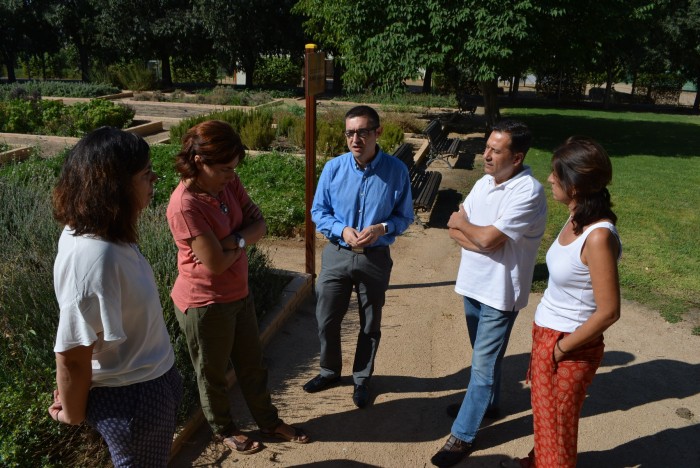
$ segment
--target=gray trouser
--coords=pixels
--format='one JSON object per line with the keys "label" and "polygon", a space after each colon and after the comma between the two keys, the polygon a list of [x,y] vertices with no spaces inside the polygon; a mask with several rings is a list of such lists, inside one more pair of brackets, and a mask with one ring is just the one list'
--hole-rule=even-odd
{"label": "gray trouser", "polygon": [[317,299],[316,316],[321,347],[320,358],[321,375],[329,378],[340,377],[342,367],[341,338],[341,324],[348,308],[353,289],[357,292],[360,323],[353,367],[353,381],[358,385],[366,383],[373,373],[375,359],[381,335],[381,324],[382,310],[393,264],[388,246],[367,250],[366,254],[359,254],[330,243],[325,248],[322,255],[322,266],[317,282]]}

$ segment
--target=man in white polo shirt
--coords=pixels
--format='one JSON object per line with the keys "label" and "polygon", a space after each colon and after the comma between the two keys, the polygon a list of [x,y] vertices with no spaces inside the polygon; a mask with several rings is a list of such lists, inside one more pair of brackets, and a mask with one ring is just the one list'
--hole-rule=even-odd
{"label": "man in white polo shirt", "polygon": [[498,417],[501,364],[518,311],[527,305],[537,253],[546,222],[546,199],[542,185],[533,177],[530,168],[522,163],[533,139],[526,124],[507,119],[495,125],[488,139],[484,153],[484,175],[475,185],[457,212],[453,213],[448,223],[449,234],[461,247],[461,261],[454,291],[463,296],[468,332],[473,350],[470,380],[463,402],[448,407],[448,414],[455,417],[450,436],[442,448],[430,459],[435,466],[451,466],[459,462],[471,452],[474,439],[484,417]]}

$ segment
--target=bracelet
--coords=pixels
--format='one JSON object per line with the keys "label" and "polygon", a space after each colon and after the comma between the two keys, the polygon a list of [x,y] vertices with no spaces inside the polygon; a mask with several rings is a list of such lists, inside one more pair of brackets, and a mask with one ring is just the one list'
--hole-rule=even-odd
{"label": "bracelet", "polygon": [[563,354],[567,354],[567,352],[563,351],[560,346],[560,341],[562,340],[557,340],[556,345],[557,349]]}

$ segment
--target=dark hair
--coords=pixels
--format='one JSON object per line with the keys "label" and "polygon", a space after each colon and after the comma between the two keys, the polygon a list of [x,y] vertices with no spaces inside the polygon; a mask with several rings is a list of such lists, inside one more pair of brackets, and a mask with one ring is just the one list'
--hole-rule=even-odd
{"label": "dark hair", "polygon": [[138,240],[137,226],[139,207],[132,188],[132,177],[145,168],[149,160],[149,146],[140,136],[122,131],[113,127],[102,127],[87,134],[72,149],[63,164],[61,174],[53,192],[53,214],[55,219],[73,229],[76,235],[92,234],[112,242],[122,242],[133,243]]}
{"label": "dark hair", "polygon": [[352,108],[345,114],[345,120],[357,117],[367,117],[369,123],[371,127],[378,128],[380,125],[380,119],[378,114],[375,109],[369,106],[364,105],[360,105]]}
{"label": "dark hair", "polygon": [[492,127],[492,131],[496,131],[509,134],[511,138],[510,150],[515,153],[522,153],[526,155],[530,148],[532,140],[532,134],[527,125],[519,121],[510,119],[506,119],[497,123]]}
{"label": "dark hair", "polygon": [[190,128],[183,137],[181,150],[176,156],[176,170],[180,173],[182,180],[198,176],[199,169],[195,163],[195,156],[199,154],[204,164],[209,165],[229,163],[237,157],[241,163],[245,156],[245,150],[239,135],[227,122],[216,120],[208,120],[200,123]]}
{"label": "dark hair", "polygon": [[579,234],[583,231],[583,227],[603,218],[608,218],[615,224],[618,218],[611,209],[612,205],[609,192],[606,186],[612,181],[612,165],[609,157],[605,150],[595,140],[582,136],[571,136],[563,144],[554,150],[551,166],[554,173],[567,196],[575,201],[576,205],[572,219],[575,234]]}

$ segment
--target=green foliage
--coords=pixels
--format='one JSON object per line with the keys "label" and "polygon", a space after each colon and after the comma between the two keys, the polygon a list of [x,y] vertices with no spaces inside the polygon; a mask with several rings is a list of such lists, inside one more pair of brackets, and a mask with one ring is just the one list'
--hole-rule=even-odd
{"label": "green foliage", "polygon": [[0,102],[0,131],[12,133],[23,133],[68,136],[80,136],[85,133],[105,125],[126,128],[131,124],[135,112],[133,108],[101,99],[94,99],[88,102],[79,102],[70,106],[64,105],[61,101],[45,100],[19,100]]}
{"label": "green foliage", "polygon": [[128,106],[117,104],[107,100],[99,99],[94,99],[86,103],[82,102],[68,107],[68,113],[73,119],[74,125],[78,132],[77,135],[83,134],[103,126],[112,126],[118,128],[125,128],[130,125],[135,114],[135,110]]}
{"label": "green foliage", "polygon": [[154,71],[149,69],[141,63],[130,63],[124,64],[114,65],[110,67],[110,71],[122,89],[126,89],[134,91],[142,91],[155,89],[157,86],[157,80]]}
{"label": "green foliage", "polygon": [[[620,279],[623,296],[659,311],[669,322],[692,317],[688,312],[700,304],[700,239],[696,227],[700,221],[700,193],[696,188],[700,183],[700,124],[694,116],[642,113],[617,113],[600,111],[545,109],[509,109],[508,116],[523,119],[535,134],[534,145],[526,159],[536,177],[547,187],[546,179],[550,171],[551,151],[572,134],[590,135],[600,142],[611,156],[613,165],[613,184],[609,187],[623,244],[623,255],[620,265]],[[565,208],[550,199],[547,230],[542,242],[538,263],[544,263],[544,253],[556,236],[567,215]],[[546,286],[545,278],[540,278],[539,288]],[[651,235],[655,242],[648,242]]]}
{"label": "green foliage", "polygon": [[120,92],[119,89],[107,84],[57,81],[32,81],[23,83],[0,84],[0,101],[7,100],[22,91],[27,95],[40,96],[65,97],[90,98],[113,94]]}
{"label": "green foliage", "polygon": [[171,58],[171,64],[173,71],[173,81],[181,83],[185,82],[196,83],[215,83],[217,78],[218,68],[216,61],[210,58],[206,58],[202,60],[196,60],[192,58],[175,56]]}
{"label": "green foliage", "polygon": [[[66,151],[54,159],[45,160],[37,158],[0,167],[0,235],[4,239],[0,246],[0,385],[4,389],[0,394],[0,464],[9,467],[66,466],[108,466],[109,455],[103,442],[88,426],[71,427],[54,423],[47,414],[55,384],[53,347],[59,314],[53,289],[53,264],[61,227],[53,220],[50,193],[65,156]],[[184,377],[185,395],[180,412],[181,423],[199,402],[195,378],[186,346],[175,317],[169,296],[177,271],[175,246],[165,220],[165,203],[160,203],[146,209],[140,220],[140,249],[153,268],[168,330],[176,355],[176,365]],[[255,293],[256,313],[260,318],[277,303],[287,279],[272,271],[268,257],[253,247],[248,250],[250,261],[250,289]],[[156,149],[154,163],[160,153]]]}
{"label": "green foliage", "polygon": [[404,131],[400,126],[390,121],[386,121],[382,123],[383,130],[382,134],[378,140],[378,143],[383,150],[391,154],[404,140]]}
{"label": "green foliage", "polygon": [[220,120],[225,121],[232,125],[233,128],[239,131],[243,124],[247,119],[247,115],[245,111],[235,109],[230,110],[215,112],[209,114],[183,119],[176,125],[172,126],[169,131],[170,141],[174,143],[181,142],[186,132],[195,125],[208,120]]}
{"label": "green foliage", "polygon": [[[304,158],[296,156],[277,153],[266,153],[251,157],[247,157],[237,169],[239,175],[251,197],[259,206],[266,220],[269,236],[288,236],[299,232],[305,220],[305,163]],[[320,165],[317,169],[317,176],[320,175]]]}
{"label": "green foliage", "polygon": [[302,65],[293,61],[290,57],[284,56],[272,56],[268,57],[263,57],[259,58],[256,69],[256,84],[259,86],[273,87],[296,86],[300,83],[302,75]]}
{"label": "green foliage", "polygon": [[248,148],[261,150],[268,149],[275,137],[275,131],[272,127],[272,114],[268,112],[254,112],[240,130],[240,134],[243,144]]}

